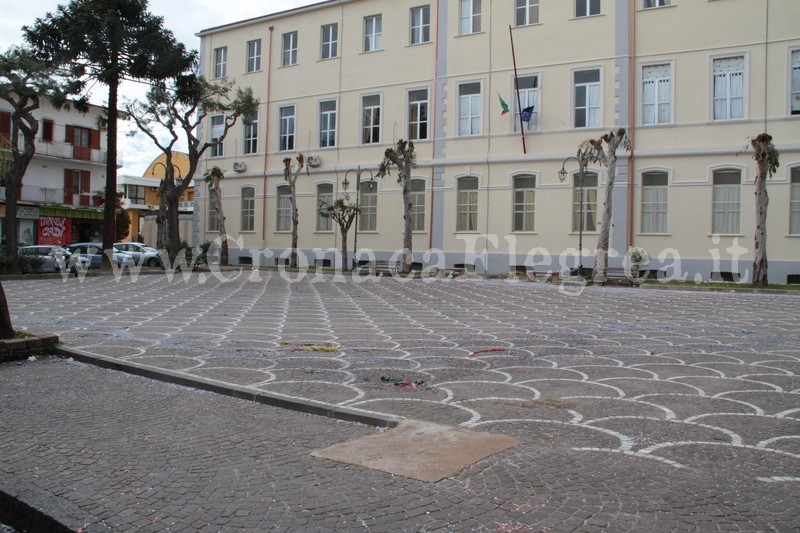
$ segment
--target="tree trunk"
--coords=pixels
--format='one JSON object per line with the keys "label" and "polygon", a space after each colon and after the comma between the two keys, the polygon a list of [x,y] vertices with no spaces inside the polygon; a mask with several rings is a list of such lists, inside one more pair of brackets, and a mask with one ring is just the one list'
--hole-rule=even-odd
{"label": "tree trunk", "polygon": [[[118,91],[119,83],[116,76],[109,80],[109,87],[107,115],[108,121],[107,128],[107,155],[103,234],[102,243],[104,251],[112,248],[116,236],[115,225],[116,200],[117,146]],[[110,268],[111,264],[110,254],[103,253],[103,268]]]}
{"label": "tree trunk", "polygon": [[616,157],[609,146],[610,156],[610,162],[608,168],[608,184],[607,184],[601,228],[597,243],[595,264],[592,279],[599,282],[606,282],[608,252],[610,241],[610,232],[612,216],[613,189],[615,179],[616,161]]}
{"label": "tree trunk", "polygon": [[347,243],[348,229],[340,226],[340,232],[342,240],[341,248],[342,262],[342,270],[346,272],[346,271],[350,271],[350,265],[348,255],[348,245]]}
{"label": "tree trunk", "polygon": [[4,216],[6,240],[6,254],[8,258],[8,274],[17,274],[19,271],[19,265],[17,249],[18,245],[17,197],[18,180],[13,177],[15,173],[12,166],[12,177],[6,181],[6,198],[5,203],[6,211]]}
{"label": "tree trunk", "polygon": [[298,232],[299,216],[297,207],[296,190],[295,181],[296,183],[296,176],[290,180],[290,187],[292,210],[292,239],[291,244],[290,267],[293,268],[298,268]]}
{"label": "tree trunk", "polygon": [[220,241],[220,265],[228,265],[228,252],[227,233],[225,227],[225,217],[223,212],[220,183],[219,180],[215,180],[214,184],[215,196],[215,207],[218,225]]}
{"label": "tree trunk", "polygon": [[165,220],[166,227],[165,231],[166,241],[166,246],[170,260],[173,264],[175,259],[180,251],[181,245],[179,225],[179,211],[178,209],[180,192],[175,188],[166,191]]}
{"label": "tree trunk", "polygon": [[412,212],[411,214],[412,205],[410,197],[410,169],[406,169],[402,177],[402,193],[404,205],[404,223],[403,246],[403,250],[401,270],[404,274],[410,273],[413,260],[413,255],[412,248],[413,244],[412,219]]}
{"label": "tree trunk", "polygon": [[769,163],[768,159],[766,158],[758,162],[758,174],[755,181],[756,211],[756,228],[754,240],[755,249],[754,253],[753,272],[753,284],[758,287],[766,287],[768,284],[767,237],[767,232],[766,228],[769,199],[766,186]]}
{"label": "tree trunk", "polygon": [[15,333],[13,329],[9,311],[8,308],[8,304],[1,282],[0,285],[0,339],[14,339]]}

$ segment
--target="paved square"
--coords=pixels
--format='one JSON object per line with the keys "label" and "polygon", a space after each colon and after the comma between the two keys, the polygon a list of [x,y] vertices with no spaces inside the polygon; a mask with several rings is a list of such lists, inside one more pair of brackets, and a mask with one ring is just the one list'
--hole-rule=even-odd
{"label": "paved square", "polygon": [[[800,526],[800,296],[590,287],[579,295],[566,294],[552,285],[495,281],[408,281],[288,282],[275,273],[261,273],[262,281],[251,281],[249,271],[230,283],[195,273],[188,282],[144,275],[135,280],[98,277],[85,280],[4,282],[16,327],[59,334],[66,345],[85,351],[252,388],[364,410],[509,435],[522,444],[483,461],[459,475],[473,491],[502,495],[508,521],[493,524],[532,526],[562,523],[577,512],[615,502],[617,513],[603,524],[583,521],[574,528],[643,526],[762,528]],[[562,495],[555,514],[539,512]]]}

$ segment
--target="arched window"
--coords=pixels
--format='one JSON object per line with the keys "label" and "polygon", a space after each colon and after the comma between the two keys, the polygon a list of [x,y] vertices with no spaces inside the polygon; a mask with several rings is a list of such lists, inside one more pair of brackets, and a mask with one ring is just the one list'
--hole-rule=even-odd
{"label": "arched window", "polygon": [[254,231],[255,215],[255,189],[252,187],[243,187],[241,190],[241,231],[245,232],[250,231]]}
{"label": "arched window", "polygon": [[713,171],[713,202],[712,234],[738,234],[740,230],[741,186],[741,170],[735,169],[725,169]]}
{"label": "arched window", "polygon": [[464,177],[458,179],[457,186],[457,218],[456,231],[477,231],[478,225],[478,177]]}
{"label": "arched window", "polygon": [[668,176],[667,172],[661,171],[651,171],[642,173],[641,221],[641,229],[642,233],[667,233],[668,193]]}
{"label": "arched window", "polygon": [[531,232],[535,230],[534,220],[535,216],[536,177],[532,175],[522,175],[513,178],[514,190],[514,208],[513,231],[518,232]]}
{"label": "arched window", "polygon": [[411,220],[412,231],[425,231],[425,180],[421,179],[411,179],[410,184]]}
{"label": "arched window", "polygon": [[319,184],[317,187],[317,220],[316,227],[317,231],[332,231],[332,221],[330,217],[324,217],[320,215],[320,210],[325,208],[333,204],[333,184]]}
{"label": "arched window", "polygon": [[277,193],[277,216],[276,231],[290,231],[292,222],[291,221],[292,216],[291,193],[289,185],[278,186]]}
{"label": "arched window", "polygon": [[[597,213],[598,174],[595,172],[585,172],[583,179],[583,210],[581,210],[581,181],[578,173],[573,174],[573,220],[572,231],[577,232],[581,230],[581,219],[583,224],[582,230],[590,232],[596,231]],[[581,217],[581,211],[583,211],[583,216]]]}

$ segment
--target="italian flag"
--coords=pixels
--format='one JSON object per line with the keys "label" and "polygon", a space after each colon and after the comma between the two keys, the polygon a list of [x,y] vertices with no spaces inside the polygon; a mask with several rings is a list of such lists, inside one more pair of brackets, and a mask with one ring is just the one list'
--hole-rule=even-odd
{"label": "italian flag", "polygon": [[509,106],[500,95],[498,92],[498,95],[500,103],[502,109],[501,116],[505,116],[504,115],[509,113]]}

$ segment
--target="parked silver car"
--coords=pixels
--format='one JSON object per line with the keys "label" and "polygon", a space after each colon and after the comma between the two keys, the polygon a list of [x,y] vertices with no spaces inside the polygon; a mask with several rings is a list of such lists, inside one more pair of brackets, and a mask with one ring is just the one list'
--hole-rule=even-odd
{"label": "parked silver car", "polygon": [[19,248],[19,255],[34,256],[40,258],[42,262],[41,267],[41,272],[66,272],[77,273],[78,270],[87,270],[91,267],[89,259],[79,255],[74,255],[64,248],[57,245],[32,245]]}
{"label": "parked silver car", "polygon": [[138,242],[121,242],[119,243],[114,243],[115,250],[126,253],[132,256],[137,265],[142,265],[150,267],[162,267],[162,261],[158,251],[156,249]]}
{"label": "parked silver car", "polygon": [[[94,242],[85,242],[83,243],[74,243],[69,245],[69,249],[71,253],[87,258],[90,262],[90,267],[94,269],[101,268],[102,264],[102,255],[103,253],[102,244]],[[112,253],[112,260],[119,268],[136,266],[133,258],[127,253],[114,250]]]}

